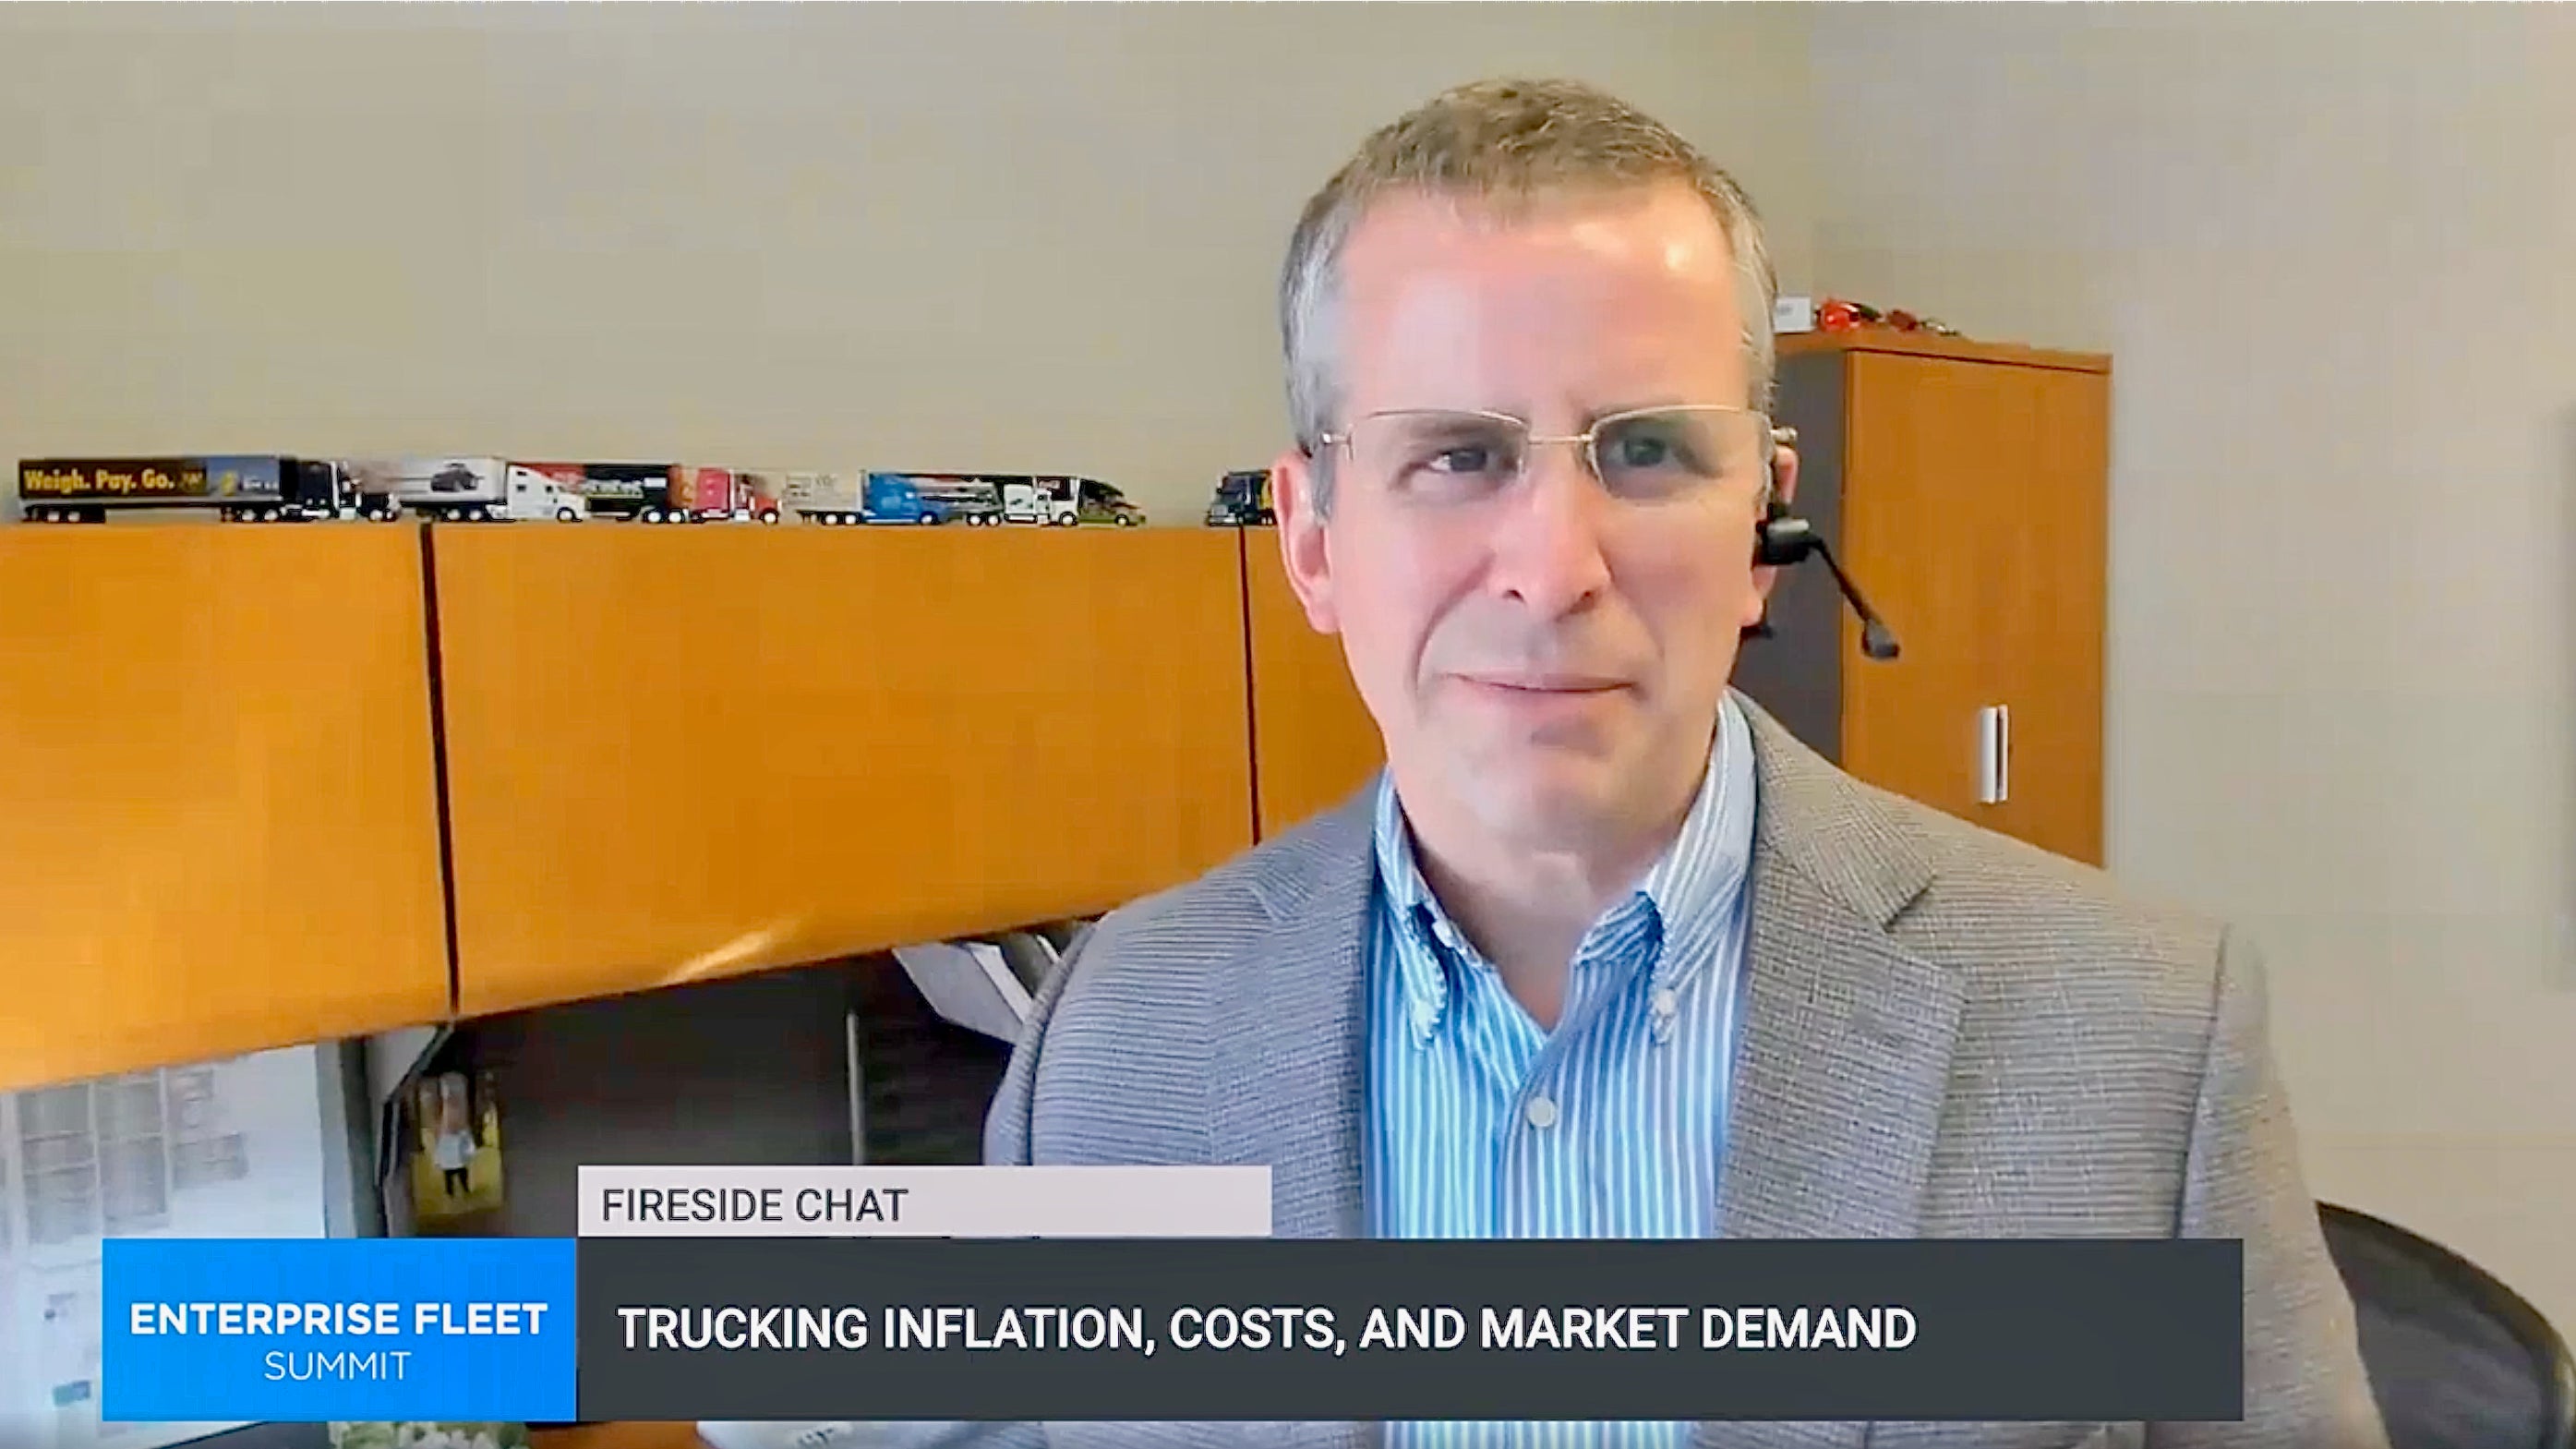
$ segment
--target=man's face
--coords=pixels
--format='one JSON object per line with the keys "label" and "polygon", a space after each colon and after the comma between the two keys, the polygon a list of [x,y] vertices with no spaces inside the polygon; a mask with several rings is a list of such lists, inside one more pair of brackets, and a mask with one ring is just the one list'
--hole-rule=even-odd
{"label": "man's face", "polygon": [[[1655,498],[1614,497],[1593,476],[1578,445],[1540,443],[1515,483],[1462,495],[1337,447],[1330,519],[1315,514],[1312,465],[1294,452],[1281,460],[1280,511],[1287,566],[1314,627],[1341,635],[1356,685],[1381,728],[1409,812],[1430,812],[1522,849],[1569,850],[1620,842],[1676,821],[1701,775],[1741,630],[1761,615],[1752,549],[1763,478],[1758,464],[1712,486]],[[1384,410],[1451,409],[1510,414],[1544,438],[1582,433],[1604,415],[1671,404],[1745,405],[1749,389],[1732,260],[1716,217],[1691,188],[1677,185],[1553,201],[1510,219],[1431,197],[1393,197],[1375,205],[1346,245],[1334,332],[1343,399],[1336,431]]]}

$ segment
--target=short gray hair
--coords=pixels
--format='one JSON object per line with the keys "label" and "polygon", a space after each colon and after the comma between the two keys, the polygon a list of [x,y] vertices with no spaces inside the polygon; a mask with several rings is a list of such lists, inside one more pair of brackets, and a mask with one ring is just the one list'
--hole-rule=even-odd
{"label": "short gray hair", "polygon": [[[1292,426],[1299,447],[1315,454],[1341,403],[1329,312],[1338,299],[1339,265],[1348,240],[1373,202],[1389,193],[1408,192],[1517,206],[1552,193],[1629,189],[1675,179],[1689,184],[1707,201],[1722,228],[1734,264],[1750,382],[1749,407],[1768,411],[1774,373],[1773,307],[1778,284],[1759,218],[1741,186],[1670,128],[1608,93],[1578,81],[1499,79],[1449,89],[1371,135],[1352,158],[1308,201],[1292,236],[1280,284],[1280,313]],[[1318,479],[1319,502],[1329,497],[1329,466]]]}

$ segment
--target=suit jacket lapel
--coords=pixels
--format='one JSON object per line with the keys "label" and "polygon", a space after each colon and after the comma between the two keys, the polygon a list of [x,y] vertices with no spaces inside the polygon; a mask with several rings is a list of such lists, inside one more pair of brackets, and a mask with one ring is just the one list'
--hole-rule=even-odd
{"label": "suit jacket lapel", "polygon": [[[1919,1225],[1922,1192],[1938,1133],[1961,1002],[1961,984],[1951,972],[1905,948],[1888,930],[1931,880],[1930,864],[1903,824],[1866,788],[1837,772],[1748,703],[1757,759],[1757,810],[1743,1017],[1721,1194],[1721,1230],[1732,1239],[1911,1238]],[[1699,1436],[1707,1446],[1856,1446],[1866,1435],[1861,1424],[1710,1424]]]}
{"label": "suit jacket lapel", "polygon": [[1357,1237],[1363,1231],[1360,1172],[1364,1061],[1366,937],[1374,878],[1370,842],[1373,787],[1277,843],[1279,867],[1258,885],[1269,919],[1214,982],[1227,997],[1216,1009],[1211,1113],[1216,1163],[1265,1163],[1272,1168],[1275,1237]]}
{"label": "suit jacket lapel", "polygon": [[[1216,981],[1229,996],[1217,1009],[1211,1111],[1218,1164],[1260,1163],[1271,1166],[1274,1238],[1359,1237],[1364,1231],[1361,1171],[1366,1015],[1366,948],[1374,881],[1371,835],[1375,782],[1344,805],[1278,842],[1281,867],[1258,886],[1269,920]],[[1206,1447],[1250,1445],[1265,1449],[1375,1449],[1382,1436],[1372,1423],[1319,1421],[1211,1426],[1201,1441]]]}
{"label": "suit jacket lapel", "polygon": [[[1721,1199],[1722,1231],[1739,1238],[1899,1238],[1913,1236],[1942,1110],[1962,995],[1955,975],[1903,946],[1889,930],[1931,880],[1931,864],[1905,825],[1878,797],[1810,752],[1741,695],[1755,738],[1757,793],[1745,1003]],[[1271,1165],[1276,1237],[1359,1236],[1366,948],[1373,875],[1369,836],[1374,783],[1343,806],[1278,842],[1278,868],[1257,884],[1268,920],[1211,985],[1227,994],[1214,1013],[1213,1161]],[[1726,1448],[1859,1445],[1866,1428],[1851,1424],[1717,1424],[1702,1425],[1701,1443]],[[1375,1442],[1367,1426],[1300,1425],[1334,1446]]]}
{"label": "suit jacket lapel", "polygon": [[1901,1238],[1915,1234],[1961,1006],[1961,984],[1953,973],[1907,949],[1888,929],[1931,880],[1930,864],[1909,832],[1868,790],[1825,764],[1765,716],[1753,712],[1758,788],[1744,1010],[1722,1194],[1722,1231],[1743,1238]]}

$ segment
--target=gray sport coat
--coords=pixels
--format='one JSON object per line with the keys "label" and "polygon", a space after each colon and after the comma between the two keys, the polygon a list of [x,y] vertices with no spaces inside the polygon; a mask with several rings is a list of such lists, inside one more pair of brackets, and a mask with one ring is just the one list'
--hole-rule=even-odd
{"label": "gray sport coat", "polygon": [[[2213,1237],[2244,1241],[2245,1421],[2225,1424],[1708,1424],[1701,1442],[1747,1449],[2156,1446],[2160,1449],[2385,1449],[2357,1350],[2353,1309],[2324,1247],[2267,1040],[2262,973],[2251,948],[2220,926],[2120,895],[2102,874],[1852,780],[1741,698],[1751,721],[1758,777],[1745,1009],[1721,1205],[1725,1232],[1747,1238]],[[1370,795],[1366,793],[1190,883],[1112,913],[1086,935],[1044,987],[989,1118],[985,1155],[994,1164],[1265,1164],[1273,1170],[1274,1234],[1289,1238],[1360,1233],[1364,972],[1373,872]],[[1376,1443],[1374,1425],[1299,1424],[992,1426],[976,1439],[1081,1449],[1151,1444],[1356,1449]]]}

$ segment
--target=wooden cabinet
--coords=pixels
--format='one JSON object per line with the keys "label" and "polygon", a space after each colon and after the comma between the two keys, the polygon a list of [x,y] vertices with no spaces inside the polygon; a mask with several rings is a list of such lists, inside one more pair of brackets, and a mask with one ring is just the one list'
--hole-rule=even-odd
{"label": "wooden cabinet", "polygon": [[1799,511],[1814,521],[1903,644],[1899,660],[1875,663],[1858,654],[1858,632],[1820,563],[1783,574],[1770,611],[1775,637],[1748,643],[1737,681],[1802,737],[1861,778],[2061,854],[2098,865],[2102,850],[2102,740],[2110,367],[2104,357],[1896,335],[1783,338],[1778,417],[1800,433]]}
{"label": "wooden cabinet", "polygon": [[439,1019],[449,1003],[419,531],[410,527],[18,527],[0,528],[0,861],[0,958],[9,1004],[0,1014],[0,1090]]}
{"label": "wooden cabinet", "polygon": [[439,528],[434,549],[453,862],[459,1011],[469,1015],[728,974],[1103,910],[1195,876],[1250,844],[1253,836],[1240,543],[1233,531],[569,527]]}
{"label": "wooden cabinet", "polygon": [[1338,639],[1312,630],[1287,580],[1275,528],[1242,529],[1245,618],[1252,670],[1252,740],[1259,835],[1270,839],[1309,817],[1343,802],[1383,765],[1383,740],[1352,682]]}

